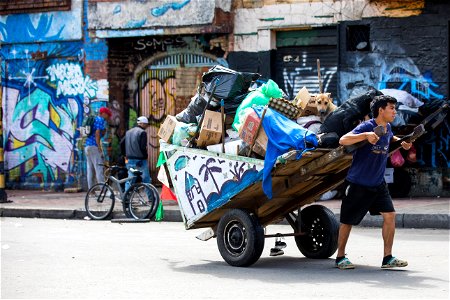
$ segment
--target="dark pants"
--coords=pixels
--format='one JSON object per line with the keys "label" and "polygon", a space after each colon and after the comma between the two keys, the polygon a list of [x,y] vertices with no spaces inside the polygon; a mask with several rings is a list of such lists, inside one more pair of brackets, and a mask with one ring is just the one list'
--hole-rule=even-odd
{"label": "dark pants", "polygon": [[376,187],[368,187],[348,182],[347,180],[347,186],[345,190],[345,194],[342,201],[341,206],[340,222],[344,224],[354,225],[358,225],[362,220],[368,211],[372,215],[378,215],[382,212],[393,212],[395,211],[391,197],[386,183],[383,183]]}

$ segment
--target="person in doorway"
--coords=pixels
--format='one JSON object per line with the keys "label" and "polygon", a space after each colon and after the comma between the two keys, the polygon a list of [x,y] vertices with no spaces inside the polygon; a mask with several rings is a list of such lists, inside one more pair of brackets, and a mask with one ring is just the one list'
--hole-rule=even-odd
{"label": "person in doorway", "polygon": [[[143,173],[142,176],[142,182],[147,183],[151,183],[149,168],[148,164],[147,139],[147,135],[146,128],[149,126],[147,117],[141,115],[137,120],[137,126],[127,131],[125,135],[122,139],[120,143],[121,149],[126,158],[126,166],[128,170],[128,177],[133,176],[129,168],[133,168],[139,170]],[[125,186],[125,190],[128,190],[131,185],[130,181],[128,181]]]}
{"label": "person in doorway", "polygon": [[[396,113],[395,105],[397,100],[391,96],[381,95],[374,98],[370,104],[373,118],[361,123],[350,132],[341,137],[339,141],[340,145],[351,145],[363,141],[369,141],[354,151],[352,163],[347,175],[345,194],[341,203],[340,224],[338,242],[338,251],[335,264],[338,269],[351,269],[355,267],[346,256],[345,250],[352,226],[360,223],[368,211],[373,215],[381,214],[383,219],[382,234],[384,245],[384,253],[381,268],[406,267],[408,263],[393,256],[392,252],[395,230],[395,211],[391,197],[384,179],[384,175],[389,154],[389,143],[400,139],[392,134],[390,123],[394,120]],[[384,126],[384,134],[380,137],[374,132],[374,128],[380,125]],[[404,141],[400,144],[405,150],[409,150],[413,144]]]}
{"label": "person in doorway", "polygon": [[112,116],[111,110],[106,107],[100,107],[98,114],[95,118],[94,124],[92,126],[91,132],[86,139],[85,144],[85,151],[87,166],[87,180],[89,190],[94,184],[94,172],[98,184],[105,181],[104,177],[103,168],[102,163],[103,165],[103,150],[101,141],[101,137],[105,135],[106,129],[106,122]]}

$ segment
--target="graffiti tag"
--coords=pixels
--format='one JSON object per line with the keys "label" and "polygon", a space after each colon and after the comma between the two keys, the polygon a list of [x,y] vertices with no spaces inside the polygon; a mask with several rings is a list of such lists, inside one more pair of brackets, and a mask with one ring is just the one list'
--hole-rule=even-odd
{"label": "graffiti tag", "polygon": [[57,96],[61,95],[66,96],[73,96],[77,95],[82,94],[90,98],[95,97],[98,89],[98,86],[96,82],[90,79],[88,75],[84,76],[79,64],[69,63],[64,63],[62,64],[58,63],[47,68],[46,70],[50,77],[50,81],[56,82],[57,86]]}

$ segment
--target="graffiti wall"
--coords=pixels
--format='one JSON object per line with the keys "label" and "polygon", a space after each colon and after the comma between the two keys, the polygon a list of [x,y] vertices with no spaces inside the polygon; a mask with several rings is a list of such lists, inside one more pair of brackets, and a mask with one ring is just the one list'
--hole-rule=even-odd
{"label": "graffiti wall", "polygon": [[46,42],[59,41],[78,40],[82,38],[81,14],[82,12],[82,0],[72,0],[71,11],[58,11],[45,13],[23,14],[13,14],[0,16],[0,40],[3,44],[18,43],[25,43]]}
{"label": "graffiti wall", "polygon": [[[80,126],[84,113],[94,107],[96,101],[100,107],[104,105],[103,100],[96,96],[104,94],[102,83],[92,79],[83,72],[83,64],[79,61],[80,53],[80,43],[41,45],[39,50],[44,53],[51,53],[59,58],[33,59],[37,52],[31,52],[27,46],[17,44],[3,47],[0,54],[6,59],[2,63],[3,108],[4,114],[5,166],[7,186],[14,187],[44,188],[59,189],[73,185],[79,186],[79,180],[84,168],[79,133],[76,129]],[[72,48],[72,52],[67,51]]]}
{"label": "graffiti wall", "polygon": [[[339,97],[343,101],[363,92],[370,86],[380,90],[387,89],[399,90],[407,93],[422,103],[420,107],[414,107],[398,106],[398,114],[407,116],[417,124],[448,100],[448,38],[448,15],[450,11],[449,6],[429,7],[428,10],[436,11],[436,14],[424,14],[414,17],[399,19],[386,19],[382,18],[365,20],[361,22],[342,23],[340,41],[349,41],[347,26],[364,25],[370,28],[370,48],[365,51],[349,51],[345,42],[340,45],[339,89]],[[435,129],[428,127],[425,135],[416,141],[417,160],[414,164],[410,164],[406,167],[428,170],[427,177],[431,170],[436,170],[434,176],[439,184],[429,184],[413,191],[420,191],[420,195],[442,195],[442,183],[448,180],[448,171],[450,167],[450,131],[448,118],[443,120]],[[428,24],[424,27],[417,29],[417,24]],[[414,176],[422,176],[417,172],[412,172]]]}
{"label": "graffiti wall", "polygon": [[147,129],[149,146],[148,149],[149,161],[152,178],[156,180],[156,165],[159,153],[159,143],[158,130],[167,115],[175,115],[176,80],[175,75],[175,70],[148,70],[141,75],[139,86],[140,93],[139,102],[142,114],[149,117],[149,128]]}

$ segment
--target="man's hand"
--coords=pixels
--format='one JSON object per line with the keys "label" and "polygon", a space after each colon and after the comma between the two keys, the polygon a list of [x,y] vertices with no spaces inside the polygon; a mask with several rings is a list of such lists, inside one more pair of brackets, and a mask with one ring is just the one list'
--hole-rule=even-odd
{"label": "man's hand", "polygon": [[366,139],[367,139],[369,143],[373,144],[373,145],[377,143],[379,139],[379,136],[374,132],[366,132],[363,134],[366,134]]}
{"label": "man's hand", "polygon": [[409,143],[405,141],[402,141],[401,144],[402,148],[406,150],[408,150],[412,147],[412,143]]}

